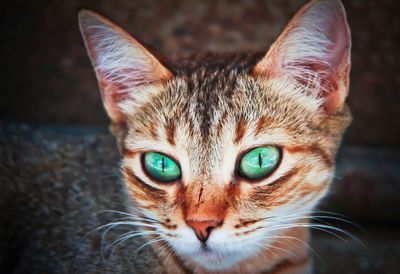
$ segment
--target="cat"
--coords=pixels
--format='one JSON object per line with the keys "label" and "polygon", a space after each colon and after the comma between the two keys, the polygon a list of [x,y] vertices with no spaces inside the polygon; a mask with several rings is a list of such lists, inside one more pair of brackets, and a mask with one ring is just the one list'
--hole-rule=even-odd
{"label": "cat", "polygon": [[104,106],[111,120],[110,129],[115,136],[123,158],[122,165],[124,180],[135,209],[128,213],[133,223],[139,226],[142,236],[154,250],[154,255],[163,273],[268,273],[300,274],[312,273],[312,262],[308,249],[310,219],[314,208],[327,193],[333,177],[335,156],[343,134],[352,119],[345,101],[349,86],[351,37],[343,5],[339,0],[313,0],[300,9],[266,54],[223,54],[207,53],[174,60],[159,60],[134,38],[106,18],[89,10],[79,11],[80,29],[98,81]]}

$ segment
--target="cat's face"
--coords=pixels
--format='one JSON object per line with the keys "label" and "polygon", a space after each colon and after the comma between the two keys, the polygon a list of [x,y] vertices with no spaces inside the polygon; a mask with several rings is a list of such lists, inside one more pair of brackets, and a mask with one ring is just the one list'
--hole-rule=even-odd
{"label": "cat's face", "polygon": [[[158,227],[164,239],[180,254],[193,257],[195,261],[210,267],[219,267],[232,264],[257,252],[277,235],[282,227],[289,226],[310,211],[316,203],[326,192],[332,178],[334,154],[344,126],[348,118],[344,112],[334,116],[316,115],[318,105],[312,100],[305,100],[287,91],[290,84],[280,80],[262,81],[243,75],[237,75],[235,84],[226,89],[218,84],[213,88],[196,85],[190,88],[186,78],[178,78],[159,90],[159,94],[132,114],[127,135],[124,140],[124,167],[128,188],[139,206],[150,217],[159,221]],[[260,179],[253,179],[241,174],[240,163],[244,156],[253,149],[272,145],[278,149],[278,157],[274,171]],[[176,180],[164,182],[153,177],[146,168],[144,156],[146,152],[158,152],[171,159],[177,164],[181,174]],[[206,250],[190,225],[194,221],[214,221],[199,230],[210,228]],[[202,80],[224,84],[224,80],[208,77]]]}
{"label": "cat's face", "polygon": [[210,270],[228,268],[266,248],[287,229],[296,226],[326,193],[332,180],[335,154],[342,135],[350,120],[348,111],[344,104],[348,86],[349,56],[349,34],[341,5],[335,1],[315,1],[300,11],[265,57],[260,60],[248,55],[207,55],[176,66],[164,67],[138,43],[107,20],[95,14],[85,11],[80,14],[81,28],[98,77],[105,105],[112,120],[123,156],[123,169],[128,189],[137,206],[150,221],[148,229],[156,232],[157,237],[170,246],[175,253]]}

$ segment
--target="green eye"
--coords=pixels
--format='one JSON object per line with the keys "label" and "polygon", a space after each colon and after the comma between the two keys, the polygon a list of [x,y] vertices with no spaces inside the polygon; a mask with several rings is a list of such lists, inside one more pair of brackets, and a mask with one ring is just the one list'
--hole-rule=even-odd
{"label": "green eye", "polygon": [[166,182],[170,182],[179,179],[181,175],[180,169],[178,165],[175,161],[163,154],[154,152],[147,152],[144,156],[144,166],[148,174],[155,179],[161,181]]}
{"label": "green eye", "polygon": [[250,179],[259,179],[268,176],[275,169],[279,162],[281,156],[280,151],[277,147],[271,146],[267,146],[263,147],[259,147],[252,150],[245,154],[241,160],[240,164],[240,168],[239,170],[241,175]]}

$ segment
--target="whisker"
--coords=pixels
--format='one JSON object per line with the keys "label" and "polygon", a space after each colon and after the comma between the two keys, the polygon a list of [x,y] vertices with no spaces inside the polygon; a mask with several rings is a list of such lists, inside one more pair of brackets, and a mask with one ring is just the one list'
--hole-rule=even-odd
{"label": "whisker", "polygon": [[145,214],[138,209],[133,207],[130,209],[133,211],[135,211],[140,214],[140,216],[136,215],[134,215],[131,213],[114,210],[102,210],[98,212],[101,213],[105,213],[103,212],[109,213],[113,213],[128,216],[135,218],[141,218],[146,220],[155,222],[159,223],[159,221],[155,219],[144,215]]}
{"label": "whisker", "polygon": [[160,236],[158,237],[157,237],[149,241],[142,245],[138,248],[135,251],[130,257],[134,255],[137,256],[140,251],[141,250],[147,246],[148,246],[155,243],[160,241],[164,241],[164,239]]}
{"label": "whisker", "polygon": [[[315,220],[320,222],[324,222],[320,219],[330,219],[332,220],[344,222],[344,223],[349,224],[364,232],[366,231],[362,228],[362,227],[351,221],[340,217],[322,215],[305,215],[303,216],[302,214],[296,215],[298,214],[288,214],[290,215],[286,215],[285,218],[281,218],[280,216],[279,220],[280,222],[297,220],[306,219],[310,219]],[[336,214],[338,215],[340,216],[340,214]],[[269,218],[272,219],[274,218]]]}
{"label": "whisker", "polygon": [[267,245],[263,245],[259,243],[256,243],[256,245],[257,245],[266,250],[267,250],[267,252],[273,253],[271,254],[275,257],[278,257],[276,253],[269,248],[271,246]]}
{"label": "whisker", "polygon": [[162,265],[166,265],[165,264],[168,260],[171,255],[174,251],[172,247],[166,242],[164,242],[160,244],[160,248],[156,249],[154,249],[155,253],[159,254],[163,251],[165,250],[167,252],[167,256],[163,256],[165,257],[163,261]]}
{"label": "whisker", "polygon": [[308,243],[297,237],[290,236],[276,235],[278,236],[274,236],[270,237],[273,239],[276,238],[286,240],[295,240],[306,246],[321,262],[325,264],[325,263],[318,253],[317,253],[315,249],[311,247]]}
{"label": "whisker", "polygon": [[294,253],[286,249],[277,247],[270,244],[268,245],[264,245],[260,244],[258,245],[265,248],[266,247],[267,247],[269,252],[273,253],[274,256],[277,257],[279,256],[274,252],[270,249],[272,248],[275,248],[276,250],[285,252],[292,256],[297,256]]}
{"label": "whisker", "polygon": [[281,251],[285,252],[294,257],[298,256],[297,255],[289,250],[284,248],[282,248],[272,245],[268,246],[271,248],[274,248]]}
{"label": "whisker", "polygon": [[268,232],[276,230],[280,230],[284,229],[300,227],[305,227],[313,229],[322,231],[332,235],[340,239],[345,242],[349,242],[348,241],[339,235],[333,232],[334,231],[336,231],[342,233],[348,237],[354,240],[366,249],[367,249],[360,239],[359,240],[356,236],[351,233],[339,228],[335,227],[335,226],[319,224],[305,223],[296,223],[292,224],[288,224],[276,225],[265,229],[264,231]]}
{"label": "whisker", "polygon": [[122,222],[114,222],[103,225],[97,228],[97,230],[101,230],[101,229],[105,228],[107,229],[103,232],[101,240],[102,243],[105,242],[107,236],[110,231],[116,227],[121,225],[125,225],[132,226],[136,228],[142,227],[154,229],[156,230],[157,228],[157,226],[146,224],[140,222],[124,221]]}
{"label": "whisker", "polygon": [[153,228],[157,228],[157,226],[155,225],[144,223],[137,221],[117,221],[119,222],[114,222],[103,225],[97,228],[100,229],[111,226],[122,225],[133,226],[137,226]]}
{"label": "whisker", "polygon": [[114,241],[110,244],[104,249],[103,253],[107,252],[107,250],[114,246],[117,246],[123,242],[129,239],[140,236],[147,235],[158,235],[158,233],[154,232],[149,232],[151,231],[145,232],[147,231],[144,231],[140,232],[131,232],[125,233],[118,237],[117,240]]}
{"label": "whisker", "polygon": [[[338,221],[345,222],[343,223],[349,224],[359,229],[364,232],[366,231],[361,227],[353,222],[343,218],[341,214],[325,211],[317,211],[310,215],[304,215],[307,214],[311,214],[313,211],[304,211],[299,213],[286,215],[285,218],[279,218],[279,216],[275,216],[270,218],[270,220],[280,223],[284,224],[286,222],[293,221],[308,220],[306,219],[315,220],[324,223],[324,224],[311,223],[306,225],[320,226],[318,227],[323,228],[328,228],[342,233],[358,242],[363,246],[364,246],[362,242],[354,235],[349,232],[345,230],[332,225],[332,224],[324,222],[323,219]],[[337,215],[335,216],[329,216],[331,215]],[[339,215],[341,217],[335,217]]]}
{"label": "whisker", "polygon": [[342,218],[332,216],[316,215],[311,215],[310,218],[321,222],[323,221],[320,219],[326,219],[331,220],[345,222],[343,223],[349,224],[355,227],[365,233],[366,233],[365,229],[362,228],[362,227],[355,223],[349,220]]}

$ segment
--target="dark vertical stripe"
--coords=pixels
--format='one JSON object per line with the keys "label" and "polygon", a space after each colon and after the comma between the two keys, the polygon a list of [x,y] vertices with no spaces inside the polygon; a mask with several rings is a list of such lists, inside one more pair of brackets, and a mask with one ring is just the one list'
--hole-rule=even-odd
{"label": "dark vertical stripe", "polygon": [[159,140],[158,131],[157,132],[157,127],[156,123],[152,122],[151,122],[148,127],[150,133],[154,140]]}
{"label": "dark vertical stripe", "polygon": [[175,146],[175,123],[172,121],[170,121],[166,127],[165,130],[166,130],[167,140],[172,146]]}
{"label": "dark vertical stripe", "polygon": [[234,143],[237,144],[241,141],[246,131],[247,124],[244,118],[240,118],[238,122],[237,123],[235,134],[235,136]]}
{"label": "dark vertical stripe", "polygon": [[222,115],[216,128],[216,133],[217,137],[220,137],[222,130],[223,126],[226,122],[227,117],[228,113],[229,112],[224,112],[224,114]]}
{"label": "dark vertical stripe", "polygon": [[255,134],[257,135],[261,133],[268,125],[272,123],[272,119],[271,118],[266,116],[263,116],[259,118],[256,125]]}

